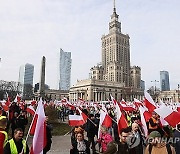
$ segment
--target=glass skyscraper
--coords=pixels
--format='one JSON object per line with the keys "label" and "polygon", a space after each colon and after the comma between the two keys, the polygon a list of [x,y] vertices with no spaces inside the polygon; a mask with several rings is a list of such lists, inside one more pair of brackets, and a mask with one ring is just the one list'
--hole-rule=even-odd
{"label": "glass skyscraper", "polygon": [[161,91],[169,91],[170,89],[169,79],[169,75],[168,71],[160,71],[160,81],[161,87]]}
{"label": "glass skyscraper", "polygon": [[61,49],[60,49],[59,70],[59,90],[69,90],[70,86],[71,74],[71,65],[72,61],[71,56],[71,52],[65,52]]}
{"label": "glass skyscraper", "polygon": [[21,85],[21,89],[18,89],[22,92],[23,96],[24,96],[24,95],[27,91],[28,89],[28,93],[31,92],[31,88],[32,90],[33,91],[32,87],[33,89],[33,80],[34,70],[34,66],[32,64],[28,64],[28,63],[26,64],[21,66],[19,72],[19,82]]}

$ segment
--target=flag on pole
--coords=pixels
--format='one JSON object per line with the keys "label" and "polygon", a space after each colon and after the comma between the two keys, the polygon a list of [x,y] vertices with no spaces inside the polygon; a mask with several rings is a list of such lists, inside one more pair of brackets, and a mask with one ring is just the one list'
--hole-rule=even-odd
{"label": "flag on pole", "polygon": [[69,125],[72,126],[80,126],[86,123],[83,118],[82,115],[69,115]]}
{"label": "flag on pole", "polygon": [[148,131],[145,118],[144,115],[144,114],[146,111],[141,105],[139,108],[141,119],[142,127],[144,131],[145,136],[147,137],[148,133]]}
{"label": "flag on pole", "polygon": [[148,108],[149,112],[153,112],[155,108],[156,109],[157,108],[155,103],[152,98],[148,92],[144,91],[144,96],[145,98],[144,103],[147,108]]}
{"label": "flag on pole", "polygon": [[175,127],[180,121],[180,113],[175,111],[174,111],[168,107],[166,106],[161,106],[161,107],[154,110],[156,113],[166,121],[168,122],[168,124],[175,128]]}
{"label": "flag on pole", "polygon": [[30,154],[43,154],[43,148],[45,147],[46,143],[46,131],[45,120],[45,116],[43,104],[42,100],[41,100],[38,102],[38,106],[36,111],[35,116],[32,122],[32,124],[30,130],[30,134],[33,135],[34,135],[33,138]]}

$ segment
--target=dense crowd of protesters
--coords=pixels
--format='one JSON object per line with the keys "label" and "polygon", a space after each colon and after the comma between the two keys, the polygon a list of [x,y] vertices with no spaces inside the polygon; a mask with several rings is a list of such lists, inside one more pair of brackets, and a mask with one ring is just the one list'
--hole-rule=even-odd
{"label": "dense crowd of protesters", "polygon": [[[152,112],[152,115],[149,120],[146,124],[148,129],[148,136],[145,136],[142,126],[140,115],[139,111],[125,112],[123,113],[128,121],[128,127],[122,129],[118,133],[118,127],[115,121],[116,117],[115,108],[111,107],[112,108],[107,108],[108,112],[112,119],[112,123],[111,127],[106,127],[102,125],[99,129],[100,113],[100,109],[91,106],[82,108],[82,112],[89,116],[88,117],[87,122],[81,126],[76,126],[72,128],[71,135],[71,143],[72,147],[70,151],[71,154],[90,154],[90,150],[94,154],[98,153],[109,154],[155,154],[159,153],[166,154],[171,154],[180,153],[180,123],[173,129],[170,125],[164,126],[161,125],[159,117],[155,112]],[[79,114],[75,109],[71,111],[71,114]],[[65,110],[72,110],[68,106]],[[98,137],[98,132],[100,133]]]}

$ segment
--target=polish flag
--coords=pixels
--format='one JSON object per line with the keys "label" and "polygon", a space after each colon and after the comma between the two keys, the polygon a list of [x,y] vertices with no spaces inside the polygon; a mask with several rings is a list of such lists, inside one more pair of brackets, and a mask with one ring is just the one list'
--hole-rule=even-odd
{"label": "polish flag", "polygon": [[133,102],[137,109],[138,108],[141,106],[143,106],[142,102],[135,98],[134,97],[134,102]]}
{"label": "polish flag", "polygon": [[86,123],[83,118],[82,115],[69,115],[69,125],[72,126],[80,126],[85,124]]}
{"label": "polish flag", "polygon": [[35,113],[35,111],[32,105],[31,105],[27,107],[26,110],[26,111],[32,115],[36,114]]}
{"label": "polish flag", "polygon": [[15,100],[14,98],[14,102],[20,102],[21,98],[21,96],[17,94]]}
{"label": "polish flag", "polygon": [[84,121],[86,122],[88,118],[89,117],[78,108],[77,109],[78,111],[83,118]]}
{"label": "polish flag", "polygon": [[161,106],[161,107],[154,110],[156,113],[166,121],[173,127],[177,126],[175,125],[178,124],[180,121],[180,113],[175,111],[174,111],[166,106]]}
{"label": "polish flag", "polygon": [[145,114],[143,113],[147,112],[144,107],[140,106],[139,108],[141,119],[142,127],[144,131],[145,136],[147,137],[148,135],[148,131],[146,123]]}
{"label": "polish flag", "polygon": [[9,107],[11,103],[10,101],[10,97],[9,97],[7,92],[6,91],[7,99],[7,100],[5,104]]}
{"label": "polish flag", "polygon": [[33,106],[37,104],[38,103],[34,100],[32,101],[31,102],[32,107]]}
{"label": "polish flag", "polygon": [[109,115],[103,103],[102,106],[102,110],[100,112],[100,120],[102,123],[100,124],[108,128],[112,126],[112,119]]}
{"label": "polish flag", "polygon": [[117,101],[111,96],[113,95],[110,96],[112,101],[114,104],[115,106],[117,103]]}
{"label": "polish flag", "polygon": [[153,112],[155,108],[156,109],[157,108],[155,103],[152,98],[149,94],[149,92],[148,94],[145,90],[144,93],[144,98],[145,96],[144,103],[147,108],[148,108],[149,112]]}
{"label": "polish flag", "polygon": [[123,113],[122,113],[118,104],[116,104],[117,120],[118,130],[120,134],[121,129],[123,128],[127,128],[128,126],[127,120],[126,119]]}
{"label": "polish flag", "polygon": [[38,103],[38,105],[36,110],[35,115],[32,122],[30,127],[30,131],[29,131],[31,135],[35,135],[33,137],[32,145],[31,149],[30,154],[43,154],[43,149],[46,145],[47,140],[46,139],[46,130],[45,117],[44,108],[42,100],[41,99]]}

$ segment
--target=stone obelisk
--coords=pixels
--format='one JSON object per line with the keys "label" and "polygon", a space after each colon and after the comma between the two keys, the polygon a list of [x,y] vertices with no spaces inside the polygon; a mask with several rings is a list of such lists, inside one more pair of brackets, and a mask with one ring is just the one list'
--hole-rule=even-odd
{"label": "stone obelisk", "polygon": [[46,60],[45,56],[42,57],[41,70],[40,82],[39,87],[40,97],[44,98],[45,96],[45,66]]}

